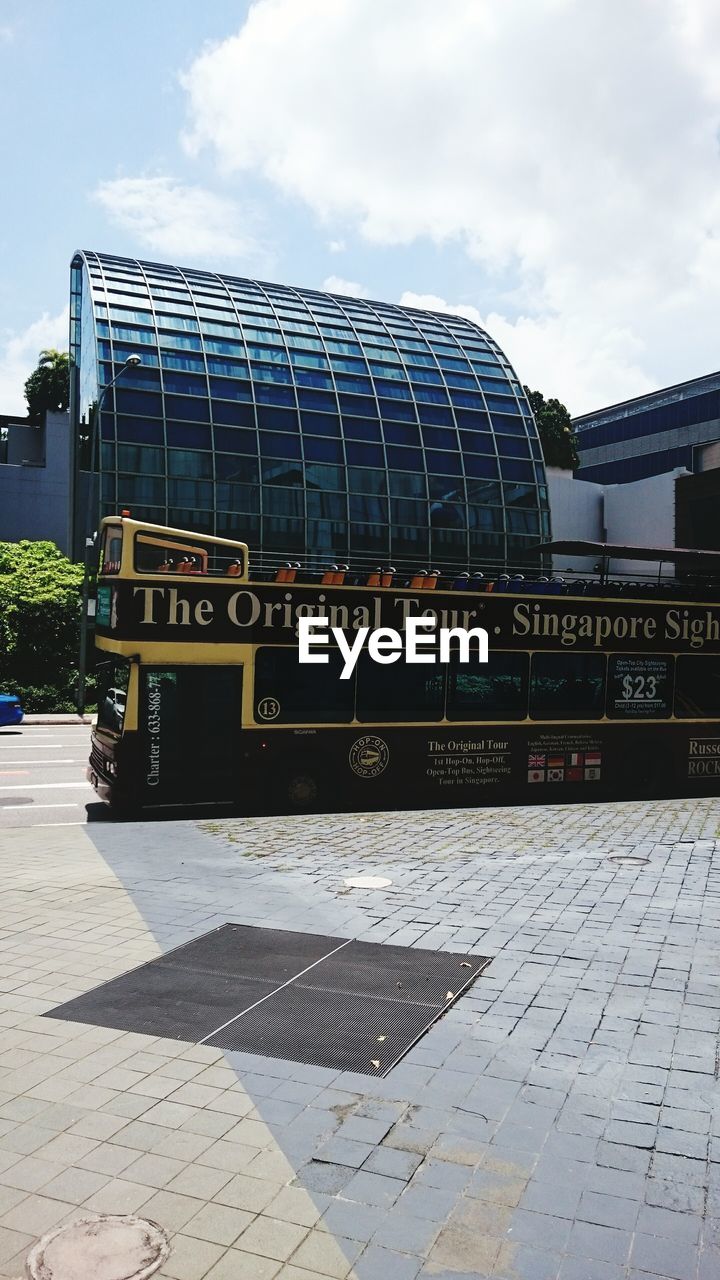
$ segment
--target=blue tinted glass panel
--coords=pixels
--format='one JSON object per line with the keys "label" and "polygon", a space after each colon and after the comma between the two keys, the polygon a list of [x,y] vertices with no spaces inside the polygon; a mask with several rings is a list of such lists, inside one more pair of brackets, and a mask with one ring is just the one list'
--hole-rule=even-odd
{"label": "blue tinted glass panel", "polygon": [[213,473],[212,456],[208,453],[186,449],[167,448],[167,466],[168,474],[176,477],[212,479]]}
{"label": "blue tinted glass panel", "polygon": [[211,376],[209,380],[211,397],[239,400],[252,400],[252,387],[250,382]]}
{"label": "blue tinted glass panel", "polygon": [[426,476],[422,474],[403,473],[390,471],[388,476],[390,495],[426,498]]}
{"label": "blue tinted glass panel", "polygon": [[295,380],[298,386],[314,387],[330,389],[333,389],[333,383],[332,379],[329,375],[318,372],[317,373],[300,369],[295,369]]}
{"label": "blue tinted glass panel", "polygon": [[533,467],[530,462],[517,461],[504,458],[500,460],[501,473],[504,480],[516,480],[529,483],[533,482],[535,478]]}
{"label": "blue tinted glass panel", "polygon": [[496,458],[490,456],[472,455],[464,455],[464,466],[465,472],[467,477],[490,478],[496,478],[498,475],[498,464]]}
{"label": "blue tinted glass panel", "polygon": [[195,371],[204,372],[204,363],[202,357],[188,354],[181,355],[170,353],[165,350],[162,354],[162,364],[165,369],[188,371]]}
{"label": "blue tinted glass panel", "polygon": [[269,407],[262,405],[257,406],[257,418],[259,427],[263,428],[293,432],[297,432],[299,428],[298,415],[295,411],[288,409]]}
{"label": "blue tinted glass panel", "polygon": [[158,394],[148,393],[116,386],[111,394],[115,396],[116,410],[120,413],[124,413],[162,417],[162,397]]}
{"label": "blue tinted glass panel", "polygon": [[236,377],[247,378],[249,373],[248,363],[226,359],[222,359],[212,356],[208,356],[207,362],[208,372],[212,374],[231,377]]}
{"label": "blue tinted glass panel", "polygon": [[201,396],[207,396],[207,382],[205,377],[199,377],[192,374],[185,374],[168,370],[164,376],[164,384],[166,392],[186,395]]}
{"label": "blue tinted glass panel", "polygon": [[168,478],[168,504],[178,504],[184,506],[190,506],[207,509],[213,507],[213,486],[210,482],[198,480]]}
{"label": "blue tinted glass panel", "polygon": [[340,421],[337,415],[318,413],[301,412],[302,429],[304,433],[337,437],[341,436]]}
{"label": "blue tinted glass panel", "polygon": [[440,405],[434,405],[419,403],[417,406],[418,415],[421,423],[433,424],[435,425],[453,427],[455,424],[452,412],[450,409]]}
{"label": "blue tinted glass panel", "polygon": [[481,410],[485,410],[485,405],[481,394],[474,395],[467,392],[453,391],[452,402],[456,409],[457,415],[457,407]]}
{"label": "blue tinted glass panel", "polygon": [[329,439],[318,439],[305,436],[304,441],[304,457],[310,461],[324,461],[340,463],[344,461],[342,442]]}
{"label": "blue tinted glass panel", "polygon": [[[412,393],[410,387],[404,382],[393,383],[383,379],[375,378],[375,386],[378,397],[387,397],[394,399],[412,400]],[[381,403],[381,414],[383,412]]]}
{"label": "blue tinted glass panel", "polygon": [[216,476],[218,480],[229,481],[239,481],[246,484],[257,482],[258,476],[258,465],[256,459],[230,454],[215,454],[215,460]]}
{"label": "blue tinted glass panel", "polygon": [[250,404],[225,402],[216,400],[212,404],[212,414],[214,421],[222,424],[255,427],[255,408]]}
{"label": "blue tinted glass panel", "polygon": [[275,384],[269,384],[255,383],[255,398],[258,403],[264,403],[280,405],[295,406],[295,390],[291,387],[282,386]]}
{"label": "blue tinted glass panel", "polygon": [[420,446],[420,436],[418,427],[413,423],[392,422],[386,421],[383,425],[385,440],[390,443],[416,446]]}
{"label": "blue tinted glass panel", "polygon": [[462,475],[462,471],[461,458],[459,452],[442,452],[434,450],[429,450],[426,454],[428,469],[430,473],[436,473],[456,475]]}
{"label": "blue tinted glass panel", "polygon": [[426,448],[441,448],[457,449],[458,445],[457,433],[454,431],[449,431],[442,428],[424,426],[422,429],[422,439]]}
{"label": "blue tinted glass panel", "polygon": [[344,418],[344,434],[347,439],[354,439],[372,441],[382,441],[382,436],[381,427],[379,421],[369,421],[361,419]]}
{"label": "blue tinted glass panel", "polygon": [[493,425],[496,431],[500,433],[519,435],[526,436],[527,432],[525,421],[521,416],[501,415],[494,413],[491,416]]}
{"label": "blue tinted glass panel", "polygon": [[236,429],[214,426],[213,431],[216,450],[245,454],[257,454],[257,436],[255,431],[241,428]]}
{"label": "blue tinted glass panel", "polygon": [[385,464],[384,452],[382,446],[374,444],[354,442],[347,440],[346,445],[347,462],[358,466],[381,467]]}
{"label": "blue tinted glass panel", "polygon": [[369,378],[351,377],[343,375],[336,375],[335,381],[338,392],[357,393],[372,396],[373,390],[373,386]]}
{"label": "blue tinted glass panel", "polygon": [[525,438],[510,436],[502,436],[498,435],[496,438],[498,451],[500,455],[514,457],[531,458],[529,441]]}
{"label": "blue tinted glass panel", "polygon": [[305,481],[308,488],[318,487],[333,490],[345,489],[347,484],[345,467],[318,463],[306,464],[305,471]]}
{"label": "blue tinted glass panel", "polygon": [[494,454],[495,450],[494,438],[492,434],[478,431],[479,432],[460,431],[460,436],[461,448],[463,452],[489,453]]}
{"label": "blue tinted glass panel", "polygon": [[304,515],[304,494],[301,488],[286,488],[279,486],[272,486],[264,490],[262,500],[264,513],[271,515],[285,515],[293,517],[298,517]]}
{"label": "blue tinted glass panel", "polygon": [[339,520],[345,521],[347,517],[347,500],[344,494],[319,490],[309,490],[306,495],[307,509],[307,518]]}
{"label": "blue tinted glass panel", "polygon": [[209,425],[200,423],[178,422],[168,420],[166,424],[167,444],[182,448],[211,450],[211,431]]}
{"label": "blue tinted glass panel", "polygon": [[388,498],[366,494],[351,494],[349,498],[350,521],[369,523],[388,523]]}
{"label": "blue tinted glass panel", "polygon": [[350,415],[354,415],[366,418],[371,417],[377,417],[378,413],[377,403],[374,398],[367,396],[353,396],[345,394],[339,394],[339,401],[340,409],[343,416]]}
{"label": "blue tinted glass panel", "polygon": [[299,407],[308,409],[334,413],[337,411],[337,401],[335,395],[324,391],[302,388],[298,388],[297,395]]}
{"label": "blue tinted glass panel", "polygon": [[387,476],[386,471],[353,467],[348,469],[348,483],[351,493],[358,492],[382,494],[387,493]]}
{"label": "blue tinted glass panel", "polygon": [[216,488],[216,505],[232,508],[236,512],[255,514],[259,512],[260,506],[260,492],[259,487],[240,483],[217,483]]}
{"label": "blue tinted glass panel", "polygon": [[388,445],[386,448],[388,465],[400,469],[405,469],[413,471],[420,471],[423,467],[423,455],[421,449],[404,448]]}
{"label": "blue tinted glass panel", "polygon": [[[162,421],[151,421],[118,415],[117,420],[117,440],[135,443],[144,443],[154,445],[162,445],[164,441],[164,429]],[[103,414],[103,438],[114,439],[113,422],[112,418]]]}
{"label": "blue tinted glass panel", "polygon": [[201,421],[209,421],[209,401],[200,397],[187,397],[165,394],[165,410],[168,417]]}
{"label": "blue tinted glass panel", "polygon": [[260,432],[260,451],[262,456],[284,458],[301,458],[300,437],[292,434],[276,435],[265,432]]}
{"label": "blue tinted glass panel", "polygon": [[379,402],[380,414],[381,418],[399,420],[410,422],[416,422],[416,417],[415,408],[413,404],[398,400],[396,401],[381,399]]}
{"label": "blue tinted glass panel", "polygon": [[202,343],[200,338],[186,334],[169,334],[161,333],[158,335],[160,344],[164,348],[170,348],[182,350],[202,351]]}

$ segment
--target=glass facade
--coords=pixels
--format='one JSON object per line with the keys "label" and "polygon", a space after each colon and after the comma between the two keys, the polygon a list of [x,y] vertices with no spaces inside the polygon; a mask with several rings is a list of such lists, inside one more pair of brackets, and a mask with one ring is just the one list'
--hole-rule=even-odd
{"label": "glass facade", "polygon": [[715,373],[582,416],[574,420],[580,464],[576,478],[603,483],[621,483],[642,479],[681,467],[693,470],[693,447],[720,438],[720,373]]}
{"label": "glass facade", "polygon": [[459,317],[86,252],[76,255],[71,266],[71,352],[73,371],[71,404],[81,466],[89,466],[89,425],[100,395],[129,355],[139,355],[142,365],[124,370],[118,383],[103,396],[99,438],[102,515],[128,507],[136,518],[242,539],[269,561],[293,556],[308,564],[340,559],[353,564],[398,562],[445,567],[533,563],[529,547],[550,533],[546,483],[538,432],[518,379],[497,345],[477,325]]}

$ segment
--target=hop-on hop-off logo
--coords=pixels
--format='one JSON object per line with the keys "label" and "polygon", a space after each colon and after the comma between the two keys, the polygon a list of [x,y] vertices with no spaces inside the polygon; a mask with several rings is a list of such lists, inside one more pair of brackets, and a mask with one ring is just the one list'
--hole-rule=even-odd
{"label": "hop-on hop-off logo", "polygon": [[389,761],[389,749],[385,741],[375,735],[364,735],[354,742],[349,753],[349,762],[352,769],[359,777],[372,778],[379,776],[385,769]]}

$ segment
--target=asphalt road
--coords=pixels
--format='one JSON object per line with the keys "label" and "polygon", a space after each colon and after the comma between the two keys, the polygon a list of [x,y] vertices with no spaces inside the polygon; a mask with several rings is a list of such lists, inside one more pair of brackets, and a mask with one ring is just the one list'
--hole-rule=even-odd
{"label": "asphalt road", "polygon": [[95,792],[85,780],[85,770],[89,753],[90,727],[81,725],[31,725],[0,729],[0,829],[34,826],[50,826],[81,823],[107,817],[106,806],[99,804]]}

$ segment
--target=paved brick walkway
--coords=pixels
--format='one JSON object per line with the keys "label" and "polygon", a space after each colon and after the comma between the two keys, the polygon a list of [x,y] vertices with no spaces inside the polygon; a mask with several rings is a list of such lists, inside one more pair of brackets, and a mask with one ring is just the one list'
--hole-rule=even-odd
{"label": "paved brick walkway", "polygon": [[[173,1233],[173,1254],[160,1274],[180,1280],[308,1280],[314,1276],[376,1280],[469,1276],[513,1280],[713,1280],[720,1274],[720,1152],[718,1110],[720,800],[592,806],[27,829],[6,833],[0,861],[0,1276],[19,1277],[28,1248],[41,1233],[87,1212],[139,1212],[160,1222]],[[384,1080],[41,1018],[46,1009],[227,920],[433,948],[476,950],[495,957],[486,973]],[[344,876],[373,871],[393,878],[385,891],[347,890]],[[617,853],[648,859],[637,867],[610,861]]]}

